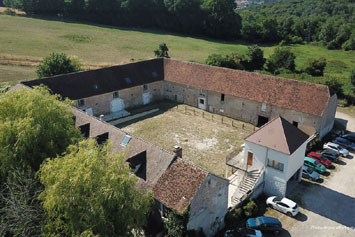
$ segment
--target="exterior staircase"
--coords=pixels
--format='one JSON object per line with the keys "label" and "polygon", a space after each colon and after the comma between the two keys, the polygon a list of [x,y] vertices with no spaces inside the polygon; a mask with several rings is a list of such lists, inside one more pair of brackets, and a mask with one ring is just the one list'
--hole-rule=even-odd
{"label": "exterior staircase", "polygon": [[237,205],[247,197],[251,192],[254,188],[256,183],[262,174],[263,173],[263,169],[259,170],[257,170],[245,171],[244,177],[243,178],[237,189],[232,196],[232,205],[235,206]]}

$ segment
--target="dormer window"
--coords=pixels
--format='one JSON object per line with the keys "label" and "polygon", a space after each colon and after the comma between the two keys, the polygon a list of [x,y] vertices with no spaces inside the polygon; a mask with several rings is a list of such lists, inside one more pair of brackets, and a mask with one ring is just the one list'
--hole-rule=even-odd
{"label": "dormer window", "polygon": [[264,103],[262,103],[261,110],[262,112],[266,112],[266,108],[267,110],[266,105],[265,103]]}
{"label": "dormer window", "polygon": [[202,96],[206,96],[206,90],[204,89],[200,89],[200,95]]}
{"label": "dormer window", "polygon": [[119,98],[119,93],[120,92],[117,91],[113,92],[113,98]]}
{"label": "dormer window", "polygon": [[148,89],[148,85],[144,84],[143,87],[143,91],[147,91]]}
{"label": "dormer window", "polygon": [[82,107],[85,106],[85,100],[83,99],[79,99],[77,102],[78,107]]}
{"label": "dormer window", "polygon": [[147,163],[146,155],[146,151],[144,151],[128,159],[127,160],[132,171],[133,174],[133,171],[135,175],[140,178],[146,180],[146,161]]}

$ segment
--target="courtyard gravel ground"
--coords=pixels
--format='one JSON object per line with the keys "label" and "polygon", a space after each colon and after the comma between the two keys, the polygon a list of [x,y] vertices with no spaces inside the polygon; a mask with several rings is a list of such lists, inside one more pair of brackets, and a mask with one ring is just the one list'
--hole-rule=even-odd
{"label": "courtyard gravel ground", "polygon": [[[329,176],[323,176],[323,182],[317,183],[304,180],[296,187],[291,191],[288,197],[299,203],[300,208],[300,212],[295,218],[291,218],[274,210],[269,209],[265,214],[267,216],[273,216],[279,218],[283,225],[284,230],[279,236],[311,237],[316,236],[355,236],[355,154],[351,152],[351,156],[344,158],[331,170]],[[347,126],[347,130],[355,132],[355,118],[349,115],[341,113],[337,113],[337,118],[343,119],[348,121]]]}

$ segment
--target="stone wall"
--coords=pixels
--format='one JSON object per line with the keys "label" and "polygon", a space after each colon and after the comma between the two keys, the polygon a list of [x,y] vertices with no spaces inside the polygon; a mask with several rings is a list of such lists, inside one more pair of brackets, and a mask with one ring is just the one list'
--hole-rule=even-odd
{"label": "stone wall", "polygon": [[227,212],[228,208],[228,187],[229,181],[225,179],[221,178],[209,173],[207,177],[192,201],[190,207],[190,216],[188,226],[189,231],[191,229],[197,230],[202,229],[207,236],[213,236],[220,229],[224,227],[224,217]]}
{"label": "stone wall", "polygon": [[[142,93],[150,93],[150,102],[158,101],[163,99],[162,93],[163,89],[163,81],[160,81],[152,83],[148,84],[146,90],[144,90],[143,86],[138,86],[130,88],[117,91],[119,98],[123,100],[125,109],[130,108],[138,107],[143,105],[143,98]],[[110,104],[114,97],[114,92],[109,92],[111,93],[107,93],[99,95],[86,98],[83,98],[85,102],[85,107],[92,107],[94,115],[98,116],[97,115],[110,113]]]}

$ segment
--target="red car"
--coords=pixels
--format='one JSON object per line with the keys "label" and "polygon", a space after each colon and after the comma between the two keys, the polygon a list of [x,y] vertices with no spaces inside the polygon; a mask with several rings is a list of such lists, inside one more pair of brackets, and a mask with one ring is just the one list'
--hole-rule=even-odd
{"label": "red car", "polygon": [[322,157],[323,156],[319,153],[313,152],[309,152],[311,153],[308,153],[307,157],[309,157],[319,162],[325,166],[327,168],[329,168],[331,164],[331,161],[329,159]]}

